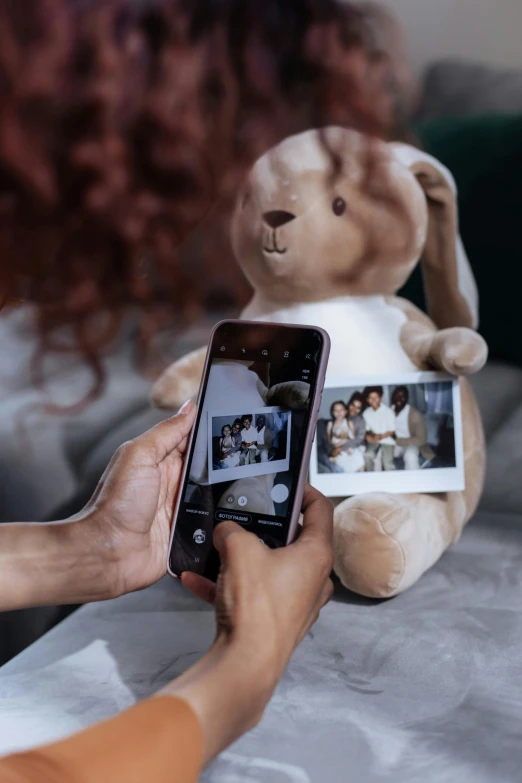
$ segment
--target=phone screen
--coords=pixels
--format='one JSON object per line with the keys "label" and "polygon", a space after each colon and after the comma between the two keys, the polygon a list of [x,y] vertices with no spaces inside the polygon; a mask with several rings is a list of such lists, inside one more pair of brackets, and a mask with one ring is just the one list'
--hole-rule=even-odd
{"label": "phone screen", "polygon": [[212,544],[213,528],[222,521],[232,520],[258,536],[264,543],[273,548],[286,546],[307,434],[324,343],[323,334],[314,329],[266,325],[225,323],[216,330],[210,349],[210,359],[205,376],[185,480],[182,489],[170,557],[170,570],[178,576],[185,571],[195,572],[215,580],[219,572],[219,557]]}

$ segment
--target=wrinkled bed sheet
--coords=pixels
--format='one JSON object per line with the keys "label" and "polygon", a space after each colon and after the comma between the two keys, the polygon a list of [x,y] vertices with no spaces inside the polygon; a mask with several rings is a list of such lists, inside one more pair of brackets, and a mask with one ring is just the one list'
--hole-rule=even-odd
{"label": "wrinkled bed sheet", "polygon": [[[340,589],[295,655],[260,725],[216,761],[201,778],[208,783],[269,783],[419,781],[488,783],[519,780],[522,756],[522,517],[481,512],[465,531],[460,542],[409,592],[392,600],[379,602],[361,599]],[[65,736],[119,710],[152,693],[195,661],[212,641],[214,629],[213,613],[167,578],[149,590],[113,601],[84,607],[0,670],[0,754]]]}

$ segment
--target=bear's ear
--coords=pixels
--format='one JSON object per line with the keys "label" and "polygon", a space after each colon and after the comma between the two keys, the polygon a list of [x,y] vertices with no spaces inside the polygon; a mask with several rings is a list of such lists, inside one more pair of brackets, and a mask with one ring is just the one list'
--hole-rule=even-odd
{"label": "bear's ear", "polygon": [[413,147],[402,144],[391,144],[395,157],[413,173],[425,194],[428,210],[428,232],[422,260],[422,267],[429,315],[439,328],[462,326],[476,329],[478,325],[478,292],[472,271],[459,234],[456,184],[449,170],[433,157]]}

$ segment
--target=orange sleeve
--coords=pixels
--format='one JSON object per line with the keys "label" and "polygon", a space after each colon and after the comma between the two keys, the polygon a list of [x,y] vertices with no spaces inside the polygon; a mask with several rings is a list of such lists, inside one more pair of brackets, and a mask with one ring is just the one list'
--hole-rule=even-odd
{"label": "orange sleeve", "polygon": [[202,739],[199,721],[187,703],[183,700],[165,696],[151,698],[110,720],[98,724],[67,739],[33,751],[12,755],[0,760],[0,783],[114,783],[121,780],[127,783],[142,783],[147,780],[157,783],[195,783],[199,776],[202,753]]}

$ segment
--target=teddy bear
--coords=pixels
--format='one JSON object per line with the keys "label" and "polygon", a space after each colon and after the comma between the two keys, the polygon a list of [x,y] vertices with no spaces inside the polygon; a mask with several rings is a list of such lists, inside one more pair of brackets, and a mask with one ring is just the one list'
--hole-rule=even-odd
{"label": "teddy bear", "polygon": [[[412,586],[458,538],[480,501],[485,471],[485,445],[480,413],[466,377],[481,369],[487,358],[487,346],[477,332],[478,297],[473,275],[459,236],[456,187],[450,172],[437,160],[412,146],[373,139],[348,128],[329,127],[289,137],[256,161],[239,194],[232,224],[234,255],[255,292],[253,298],[241,315],[241,319],[320,326],[330,334],[332,344],[328,374],[333,377],[433,370],[443,370],[461,379],[465,490],[443,494],[402,494],[372,493],[337,499],[334,514],[335,572],[346,587],[369,598],[391,597]],[[171,409],[198,392],[206,351],[203,347],[179,360],[160,377],[151,392],[154,404]],[[429,317],[408,301],[396,295],[421,261]]]}

